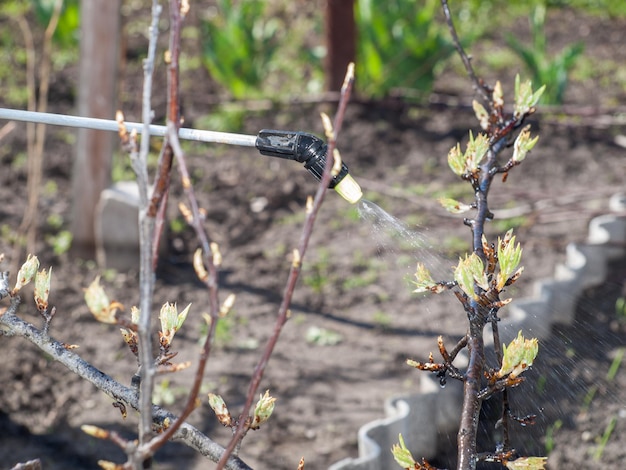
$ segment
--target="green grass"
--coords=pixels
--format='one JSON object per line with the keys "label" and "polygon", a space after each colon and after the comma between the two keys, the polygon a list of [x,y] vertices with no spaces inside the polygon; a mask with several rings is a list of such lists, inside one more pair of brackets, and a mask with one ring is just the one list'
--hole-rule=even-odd
{"label": "green grass", "polygon": [[618,349],[614,359],[611,364],[607,373],[606,378],[609,382],[613,381],[623,361],[626,352],[626,348],[623,347]]}
{"label": "green grass", "polygon": [[392,316],[384,311],[378,311],[374,313],[374,314],[372,319],[373,323],[377,325],[380,329],[384,330],[388,330],[392,325]]}
{"label": "green grass", "polygon": [[54,254],[58,256],[62,255],[66,253],[70,250],[73,238],[72,233],[68,230],[62,230],[55,234],[47,236],[46,239],[47,244],[52,248]]}
{"label": "green grass", "polygon": [[309,258],[309,262],[304,264],[303,283],[310,288],[317,294],[321,294],[324,290],[326,286],[330,284],[332,275],[330,267],[330,251],[324,248],[320,248],[317,253]]}
{"label": "green grass", "polygon": [[515,229],[526,226],[529,222],[529,218],[525,216],[517,216],[513,217],[504,219],[497,219],[492,222],[492,226],[496,231],[504,233],[511,229]]}
{"label": "green grass", "polygon": [[593,453],[593,459],[597,461],[601,460],[604,450],[614,431],[617,423],[618,418],[617,416],[613,416],[605,428],[604,433],[600,437],[598,441],[598,445]]}
{"label": "green grass", "polygon": [[357,275],[353,274],[345,280],[342,285],[342,288],[347,291],[348,290],[361,289],[377,282],[378,280],[378,271],[371,269]]}
{"label": "green grass", "polygon": [[546,429],[545,443],[546,455],[549,455],[554,449],[555,445],[555,441],[554,437],[556,432],[562,427],[563,423],[560,419],[557,420],[551,425]]}

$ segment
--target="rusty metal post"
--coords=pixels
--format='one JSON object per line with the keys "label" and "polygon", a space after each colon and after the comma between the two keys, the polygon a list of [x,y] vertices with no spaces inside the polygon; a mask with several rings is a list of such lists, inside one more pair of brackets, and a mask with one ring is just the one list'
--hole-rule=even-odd
{"label": "rusty metal post", "polygon": [[355,60],[356,52],[356,29],[354,17],[354,0],[327,0],[325,9],[326,21],[325,29],[327,49],[326,66],[326,88],[330,91],[339,91],[345,76],[347,65]]}
{"label": "rusty metal post", "polygon": [[[119,59],[120,15],[121,0],[81,0],[81,21],[80,54],[77,115],[99,118],[113,119],[115,115],[117,67]],[[96,207],[102,190],[109,186],[111,175],[111,163],[116,136],[108,132],[80,129],[77,134],[76,153],[73,167],[72,186],[72,222],[73,244],[76,254],[93,258],[95,243],[94,222]]]}

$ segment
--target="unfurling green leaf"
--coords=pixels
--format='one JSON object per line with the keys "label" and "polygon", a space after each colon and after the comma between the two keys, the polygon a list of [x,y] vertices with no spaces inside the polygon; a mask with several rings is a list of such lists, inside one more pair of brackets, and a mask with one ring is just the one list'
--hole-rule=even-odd
{"label": "unfurling green leaf", "polygon": [[13,290],[13,293],[17,293],[20,289],[32,281],[36,274],[39,267],[39,261],[37,256],[33,256],[29,254],[26,260],[21,267],[18,272],[16,284]]}
{"label": "unfurling green leaf", "polygon": [[[136,332],[129,328],[125,327],[121,327],[120,331],[124,340],[129,347],[132,353],[136,356],[138,355],[138,337]],[[134,325],[138,325],[140,314],[140,310],[135,306],[131,306],[131,321]]]}
{"label": "unfurling green leaf", "polygon": [[[502,290],[508,281],[514,274],[521,260],[522,251],[523,251],[520,244],[515,244],[516,239],[511,228],[505,235],[504,239],[498,238],[498,244],[497,248],[499,269],[496,286],[498,290]],[[520,270],[517,271],[521,274]]]}
{"label": "unfurling green leaf", "polygon": [[484,290],[487,290],[489,286],[487,275],[484,271],[484,265],[479,256],[474,253],[465,257],[465,259],[459,258],[459,262],[454,272],[455,280],[463,292],[468,295],[468,296],[477,300],[479,297],[476,293],[474,287],[476,284]]}
{"label": "unfurling green leaf", "polygon": [[140,313],[140,311],[138,307],[134,306],[132,307],[131,308],[131,319],[132,323],[137,324],[139,323]]}
{"label": "unfurling green leaf", "polygon": [[514,144],[514,151],[513,155],[512,160],[519,163],[524,160],[528,152],[534,147],[538,140],[539,136],[534,137],[536,138],[531,138],[530,129],[530,125],[527,125],[520,133],[517,137]]}
{"label": "unfurling green leaf", "polygon": [[269,396],[269,390],[267,390],[264,395],[260,395],[260,398],[255,407],[254,416],[251,427],[254,429],[258,428],[258,427],[269,419],[274,409],[275,405],[276,398]]}
{"label": "unfurling green leaf", "polygon": [[486,110],[483,105],[476,100],[473,100],[472,105],[473,109],[482,129],[486,131],[489,127],[489,114]]}
{"label": "unfurling green leaf", "polygon": [[494,88],[492,96],[493,102],[496,107],[501,108],[504,106],[503,93],[502,87],[500,81],[498,80],[495,85]]}
{"label": "unfurling green leaf", "polygon": [[166,345],[170,344],[175,334],[182,326],[188,314],[191,304],[188,305],[182,312],[178,313],[177,305],[166,302],[162,307],[160,311],[159,317],[161,324],[161,339],[166,341]]}
{"label": "unfurling green leaf", "polygon": [[402,434],[399,434],[399,444],[393,444],[391,451],[395,460],[402,468],[407,469],[414,469],[418,464],[413,457],[410,451],[407,447],[403,438]]}
{"label": "unfurling green leaf", "polygon": [[501,378],[508,375],[512,378],[516,377],[526,370],[531,366],[538,353],[538,342],[537,338],[527,339],[524,338],[520,329],[517,337],[507,346],[503,344],[503,357],[501,369],[496,373],[496,377]]}
{"label": "unfurling green leaf", "polygon": [[415,281],[412,282],[416,285],[416,289],[412,292],[417,293],[432,292],[436,288],[438,284],[434,281],[429,271],[423,263],[417,263],[417,266],[415,274]]}
{"label": "unfurling green leaf", "polygon": [[472,206],[467,204],[461,203],[461,202],[451,198],[439,198],[438,201],[442,206],[445,209],[449,212],[456,214],[464,213],[470,210]]}
{"label": "unfurling green leaf", "polygon": [[460,144],[458,144],[449,151],[448,156],[448,164],[455,174],[462,176],[469,173],[477,173],[478,167],[489,149],[489,141],[486,135],[481,133],[475,138],[470,130],[469,139],[465,153],[461,154]]}
{"label": "unfurling green leaf", "polygon": [[462,258],[459,258],[459,262],[456,267],[454,272],[454,276],[455,280],[463,292],[469,296],[473,298],[478,298],[477,297],[474,291],[474,280],[472,275],[469,269],[467,268],[466,263]]}
{"label": "unfurling green leaf", "polygon": [[110,302],[108,297],[102,286],[100,284],[100,277],[98,276],[89,286],[85,291],[84,297],[87,305],[90,311],[98,321],[105,323],[113,324],[117,323],[116,313],[118,309],[123,307],[119,302]]}
{"label": "unfurling green leaf", "polygon": [[489,149],[489,141],[485,134],[480,133],[474,140],[473,133],[470,130],[469,136],[470,140],[469,140],[465,154],[466,168],[466,172],[473,172],[477,171],[479,165]]}
{"label": "unfurling green leaf", "polygon": [[462,176],[466,172],[465,161],[465,156],[461,153],[460,144],[457,143],[456,147],[452,147],[448,154],[448,163],[453,172],[458,176]]}
{"label": "unfurling green leaf", "polygon": [[528,80],[520,84],[520,75],[516,75],[515,84],[515,103],[514,114],[517,119],[529,113],[538,102],[545,90],[546,86],[544,85],[533,93],[531,80]]}
{"label": "unfurling green leaf", "polygon": [[50,290],[51,278],[51,273],[52,267],[47,271],[44,269],[36,273],[35,280],[34,298],[37,306],[38,310],[45,311],[48,307],[48,298]]}
{"label": "unfurling green leaf", "polygon": [[510,470],[545,470],[545,466],[547,462],[547,457],[523,457],[517,459],[513,461],[509,461],[505,462],[505,466]]}

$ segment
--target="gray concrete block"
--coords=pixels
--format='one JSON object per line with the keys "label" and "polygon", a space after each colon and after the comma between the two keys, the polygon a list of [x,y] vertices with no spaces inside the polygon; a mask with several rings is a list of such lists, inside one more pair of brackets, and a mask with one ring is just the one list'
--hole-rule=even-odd
{"label": "gray concrete block", "polygon": [[133,268],[138,269],[139,265],[139,230],[138,225],[139,203],[139,190],[136,182],[127,181],[117,183],[102,192],[98,206],[95,222],[96,242],[96,253],[98,264],[102,267],[126,271]]}

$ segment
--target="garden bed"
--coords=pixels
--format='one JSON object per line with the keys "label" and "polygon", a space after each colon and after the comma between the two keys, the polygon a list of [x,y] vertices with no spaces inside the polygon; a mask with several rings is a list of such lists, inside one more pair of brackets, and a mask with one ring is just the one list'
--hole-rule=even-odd
{"label": "garden bed", "polygon": [[[453,295],[425,299],[412,295],[408,282],[416,263],[416,247],[401,237],[377,231],[337,194],[331,192],[321,212],[294,301],[292,318],[285,328],[261,386],[279,399],[270,424],[246,437],[240,456],[254,468],[294,469],[303,455],[309,468],[322,468],[357,453],[356,432],[362,425],[380,417],[385,399],[419,390],[422,374],[404,365],[405,358],[426,359],[440,333],[451,344],[465,332],[465,315]],[[220,393],[233,411],[240,407],[260,348],[270,335],[289,268],[289,255],[299,239],[306,197],[315,191],[315,181],[297,163],[267,159],[248,149],[189,144],[186,149],[197,195],[207,214],[206,227],[224,255],[220,281],[222,296],[237,293],[236,306],[221,332],[206,373],[203,393]],[[569,243],[585,241],[590,218],[606,212],[609,197],[624,188],[626,161],[623,148],[614,142],[625,128],[597,115],[572,118],[539,113],[532,121],[541,139],[523,166],[513,170],[505,184],[495,183],[491,207],[515,218],[491,224],[490,235],[514,225],[523,248],[524,275],[508,293],[517,299],[531,294],[535,280],[552,276]],[[449,149],[476,127],[468,94],[453,97],[462,105],[415,106],[399,101],[351,103],[338,144],[343,157],[367,197],[431,242],[417,256],[436,254],[444,270],[469,246],[469,231],[460,218],[447,215],[433,203],[433,196],[467,190],[456,181],[445,160]],[[626,400],[623,368],[611,382],[605,377],[626,329],[613,308],[625,280],[623,265],[613,266],[605,283],[584,293],[575,324],[557,328],[541,346],[538,361],[557,373],[556,378],[538,371],[512,395],[536,396],[533,406],[516,411],[554,417],[562,422],[546,421],[522,445],[541,450],[549,443],[557,468],[570,468],[598,448],[596,441],[615,417],[615,428],[598,462],[586,467],[614,468],[625,458]],[[46,469],[97,468],[97,459],[122,460],[122,453],[114,445],[89,438],[79,430],[81,424],[93,424],[134,437],[136,415],[123,420],[110,399],[69,373],[22,339],[1,337],[0,350],[5,363],[0,369],[0,427],[5,431],[0,442],[0,460],[8,465],[40,457]],[[49,333],[58,340],[81,346],[77,352],[102,370],[128,385],[136,364],[116,328],[96,323],[84,304],[82,291],[102,270],[90,261],[77,259],[69,253],[54,255],[49,244],[60,228],[50,223],[50,216],[61,217],[63,229],[69,225],[72,131],[50,128],[45,155],[45,175],[37,253],[43,266],[53,266],[52,304],[58,309]],[[196,359],[207,297],[191,268],[191,255],[197,246],[190,229],[176,223],[168,233],[167,252],[160,261],[155,302],[177,301],[180,306],[192,302],[192,313],[174,342],[180,361]],[[22,125],[1,141],[0,164],[9,171],[0,172],[1,251],[11,258],[10,232],[19,226],[26,202],[26,170],[16,157],[26,147]],[[244,116],[242,132],[255,133],[264,128],[304,130],[321,134],[320,110],[334,111],[330,104],[283,105]],[[579,25],[604,35],[587,35],[587,54],[624,56],[624,48],[602,39],[623,30],[623,24],[576,17]],[[110,296],[129,307],[138,303],[137,272],[105,271],[102,280]],[[206,468],[206,461],[183,445],[172,442],[156,455],[154,469]],[[160,379],[156,398],[172,412],[180,411],[192,373],[188,371]],[[226,443],[230,433],[218,425],[206,401],[190,421],[218,442]],[[61,92],[74,73],[70,69],[53,77],[51,112],[69,112],[73,102]],[[183,95],[188,127],[201,117],[197,96],[203,77],[199,75],[193,95]],[[586,83],[571,88],[575,105],[597,104]],[[436,87],[445,97],[458,83],[458,78],[445,77]],[[183,192],[176,181],[169,217],[180,219],[175,207]],[[539,384],[548,382],[566,390],[547,396]],[[33,308],[23,305],[19,314],[40,325]],[[624,91],[614,87],[606,92],[619,101]],[[514,82],[502,80],[505,96],[510,96]],[[583,410],[591,386],[597,390]]]}

